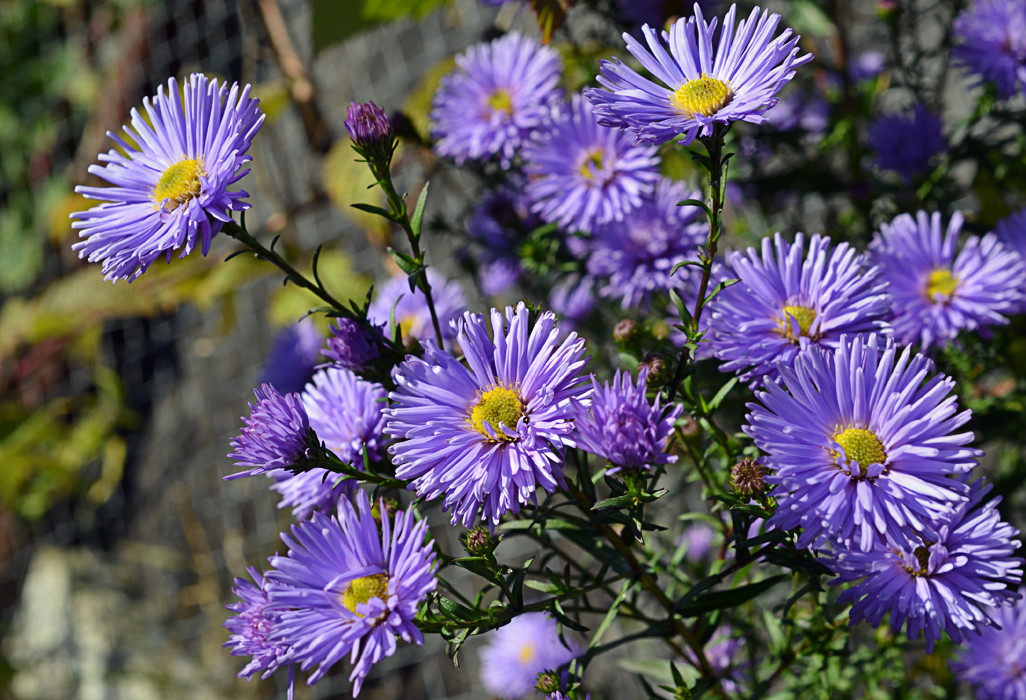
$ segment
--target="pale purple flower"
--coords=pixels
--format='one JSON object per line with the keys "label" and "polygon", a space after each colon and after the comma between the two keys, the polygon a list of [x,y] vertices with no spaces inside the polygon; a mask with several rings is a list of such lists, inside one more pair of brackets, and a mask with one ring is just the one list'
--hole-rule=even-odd
{"label": "pale purple flower", "polygon": [[[414,338],[419,340],[434,339],[434,332],[430,311],[425,294],[418,286],[411,292],[408,278],[404,274],[391,278],[377,289],[368,310],[368,319],[372,324],[383,326],[390,336],[393,322],[400,327],[404,339]],[[427,279],[430,284],[436,312],[445,343],[450,344],[455,337],[449,323],[467,310],[467,300],[458,282],[449,280],[432,268],[427,269]]]}
{"label": "pale purple flower", "polygon": [[227,480],[266,473],[279,469],[292,470],[302,467],[310,452],[318,447],[318,441],[310,425],[307,414],[299,395],[295,393],[283,395],[279,393],[268,383],[254,390],[257,400],[256,404],[250,404],[250,415],[243,420],[245,424],[239,435],[231,440],[232,451],[228,456],[235,460],[235,465],[246,470],[224,477]]}
{"label": "pale purple flower", "polygon": [[1020,598],[1014,606],[1002,606],[989,613],[994,625],[983,628],[978,636],[969,638],[962,645],[960,653],[950,665],[955,676],[975,687],[977,700],[1023,700],[1026,696],[1026,607],[1026,598]]}
{"label": "pale purple flower", "polygon": [[946,151],[947,147],[940,118],[932,113],[922,104],[917,104],[910,113],[877,116],[867,129],[867,142],[874,155],[873,162],[883,170],[892,171],[902,177],[906,184],[911,184],[915,178],[929,172],[935,157]]}
{"label": "pale purple flower", "polygon": [[224,624],[231,634],[223,646],[231,649],[231,655],[253,657],[237,676],[249,680],[254,673],[261,673],[262,678],[268,678],[288,657],[288,646],[268,639],[269,634],[274,630],[280,617],[280,613],[268,609],[268,600],[265,580],[261,573],[251,566],[246,569],[253,581],[236,577],[232,591],[241,600],[224,606],[235,613]]}
{"label": "pale purple flower", "polygon": [[269,358],[266,362],[259,384],[267,383],[283,394],[301,392],[313,375],[320,359],[323,337],[312,320],[307,318],[288,326],[275,336]]}
{"label": "pale purple flower", "polygon": [[995,83],[999,98],[1009,98],[1026,90],[1026,5],[1020,0],[974,0],[971,7],[962,11],[953,23],[954,35],[959,41],[952,52],[954,58],[980,77],[982,81]]}
{"label": "pale purple flower", "polygon": [[544,613],[536,612],[518,615],[505,626],[486,635],[486,645],[480,649],[481,680],[488,692],[508,700],[516,700],[532,695],[540,672],[553,671],[575,659],[582,651],[575,639],[565,641],[560,638],[557,622]]}

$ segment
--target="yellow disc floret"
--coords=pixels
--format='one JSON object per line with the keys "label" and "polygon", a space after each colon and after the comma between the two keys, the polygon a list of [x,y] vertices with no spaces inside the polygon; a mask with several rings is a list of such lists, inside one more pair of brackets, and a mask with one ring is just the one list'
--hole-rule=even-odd
{"label": "yellow disc floret", "polygon": [[880,441],[872,431],[861,428],[850,428],[833,434],[832,439],[843,448],[848,462],[854,461],[864,468],[872,464],[885,462],[886,454]]}
{"label": "yellow disc floret", "polygon": [[532,642],[525,642],[521,647],[517,655],[518,660],[521,664],[526,665],[530,663],[534,659],[536,652],[536,645]]}
{"label": "yellow disc floret", "polygon": [[817,316],[815,310],[809,307],[797,305],[789,305],[784,307],[782,318],[778,319],[778,323],[784,335],[792,341],[796,340],[793,330],[792,318],[797,323],[799,331],[798,337],[811,337],[809,334],[810,329]]}
{"label": "yellow disc floret", "polygon": [[578,172],[587,179],[593,179],[601,172],[603,164],[603,154],[602,150],[598,149],[589,153],[578,168]]}
{"label": "yellow disc floret", "polygon": [[958,279],[954,277],[951,270],[947,268],[936,268],[929,274],[925,291],[927,299],[933,301],[939,295],[946,297],[951,297],[954,293],[958,284]]}
{"label": "yellow disc floret", "polygon": [[159,204],[167,200],[167,210],[171,211],[195,197],[200,193],[201,186],[200,177],[203,173],[202,164],[196,159],[186,159],[173,164],[163,172],[154,190],[154,197]]}
{"label": "yellow disc floret", "polygon": [[374,598],[385,599],[387,595],[388,583],[388,578],[386,574],[380,573],[353,579],[343,594],[342,602],[345,607],[358,615],[362,616],[356,609],[357,605],[365,603]]}
{"label": "yellow disc floret", "polygon": [[718,79],[710,77],[703,73],[701,77],[681,84],[669,98],[672,105],[683,114],[691,116],[698,114],[706,116],[711,116],[728,104],[732,98],[732,93],[728,84]]}
{"label": "yellow disc floret", "polygon": [[509,91],[501,88],[494,90],[489,96],[487,100],[488,104],[493,110],[506,113],[507,115],[512,114],[513,110],[512,97]]}
{"label": "yellow disc floret", "polygon": [[475,430],[487,438],[493,439],[485,427],[485,422],[490,426],[497,439],[504,440],[513,440],[500,429],[500,423],[513,430],[523,414],[523,404],[521,399],[515,391],[499,386],[497,386],[481,394],[479,401],[471,410],[468,421]]}

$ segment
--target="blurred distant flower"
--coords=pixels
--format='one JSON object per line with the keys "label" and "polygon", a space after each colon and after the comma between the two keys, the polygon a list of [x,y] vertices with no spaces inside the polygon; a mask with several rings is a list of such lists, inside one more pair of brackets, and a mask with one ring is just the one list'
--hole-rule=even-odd
{"label": "blurred distant flower", "polygon": [[686,555],[689,561],[696,562],[706,558],[711,552],[717,534],[710,524],[703,521],[696,521],[683,530],[677,542],[677,546],[687,545]]}
{"label": "blurred distant flower", "polygon": [[[739,692],[738,681],[743,674],[739,673],[737,669],[743,660],[738,658],[738,653],[746,644],[746,640],[742,637],[733,637],[733,630],[729,624],[723,624],[718,627],[704,647],[704,654],[716,676],[721,679],[724,691],[734,694]],[[697,668],[699,664],[696,656],[690,649],[686,649],[687,661]]]}
{"label": "blurred distant flower", "polygon": [[480,650],[481,680],[488,692],[508,700],[518,700],[532,694],[538,679],[538,674],[544,671],[552,671],[576,658],[582,651],[572,640],[569,646],[561,640],[556,622],[545,613],[536,612],[517,615],[509,624],[485,635],[486,643]]}
{"label": "blurred distant flower", "polygon": [[1021,598],[1014,606],[1002,606],[989,614],[994,624],[983,629],[978,636],[968,638],[961,647],[959,655],[950,663],[956,677],[975,686],[978,700],[1019,700],[1026,697],[1026,630],[1026,598]]}
{"label": "blurred distant flower", "polygon": [[562,100],[562,91],[560,87],[561,61],[556,51],[518,33],[513,32],[491,42],[474,45],[456,58],[457,69],[443,77],[434,98],[431,113],[433,138],[437,140],[435,148],[439,154],[453,158],[460,164],[468,160],[482,160],[498,154],[501,164],[508,166],[519,148],[534,132],[546,125]]}
{"label": "blurred distant flower", "polygon": [[[374,298],[368,309],[368,320],[375,325],[382,325],[387,330],[392,319],[401,328],[404,339],[435,340],[430,312],[424,292],[418,286],[411,292],[408,278],[405,274],[391,278],[375,290]],[[467,300],[458,282],[448,280],[433,268],[428,268],[427,275],[444,342],[449,343],[456,337],[449,322],[467,310]]]}
{"label": "blurred distant flower", "polygon": [[254,567],[247,567],[253,582],[242,578],[236,578],[232,591],[241,601],[225,605],[236,614],[223,623],[230,633],[229,640],[222,646],[230,648],[232,656],[252,656],[250,661],[237,676],[249,679],[255,673],[262,672],[262,678],[267,678],[284,662],[290,649],[285,645],[267,639],[280,617],[279,613],[269,610],[265,579]]}
{"label": "blurred distant flower", "polygon": [[428,344],[423,358],[409,356],[397,371],[385,431],[397,440],[390,448],[398,479],[412,479],[410,487],[427,500],[443,497],[443,508],[452,510],[452,521],[471,528],[479,518],[495,527],[506,512],[518,513],[522,504],[533,503],[538,486],[551,493],[563,482],[562,458],[567,444],[573,444],[573,399],[579,398],[587,391],[579,374],[584,365],[584,343],[572,333],[560,344],[554,314],[545,311],[532,323],[527,307],[521,302],[516,308],[492,309],[488,322],[482,315],[466,313],[457,323],[457,342],[466,359],[469,369],[449,353]]}
{"label": "blurred distant flower", "polygon": [[525,233],[537,227],[541,222],[529,209],[527,201],[522,192],[523,184],[518,177],[512,186],[491,193],[471,211],[466,223],[467,232],[471,241],[480,245],[481,251],[478,256],[479,272],[478,279],[483,292],[489,295],[501,294],[517,283],[523,271],[519,255],[520,248]]}
{"label": "blurred distant flower", "polygon": [[954,57],[973,72],[980,76],[981,80],[995,83],[999,97],[1009,98],[1018,92],[1026,91],[1026,4],[1020,0],[975,0],[970,8],[963,10],[955,20],[953,26],[955,36],[960,42],[952,51]]}
{"label": "blurred distant flower", "polygon": [[621,220],[640,205],[642,196],[652,192],[658,179],[658,159],[655,148],[650,146],[632,147],[630,138],[615,129],[600,126],[596,123],[591,104],[579,95],[574,95],[570,109],[562,113],[550,129],[525,146],[523,153],[528,182],[526,193],[533,210],[549,223],[558,223],[564,230],[592,232],[598,224]]}
{"label": "blurred distant flower", "polygon": [[366,103],[351,102],[344,125],[356,149],[364,158],[386,164],[391,157],[395,138],[389,119],[383,110],[372,102]]}
{"label": "blurred distant flower", "polygon": [[267,383],[283,394],[302,391],[311,378],[320,359],[323,338],[311,319],[306,318],[280,331],[275,337],[270,356],[265,365],[259,384]]}
{"label": "blurred distant flower", "polygon": [[326,342],[326,346],[321,353],[338,366],[357,372],[364,372],[369,365],[380,358],[383,350],[381,337],[384,331],[383,325],[378,330],[368,324],[364,325],[353,319],[339,317],[331,327],[331,335]]}
{"label": "blurred distant flower", "polygon": [[650,471],[661,465],[676,462],[678,456],[667,454],[666,449],[676,421],[684,408],[676,403],[662,408],[658,394],[651,404],[646,395],[646,372],[643,368],[638,374],[637,383],[631,381],[630,374],[618,369],[611,383],[600,384],[592,375],[592,391],[589,398],[590,406],[586,404],[580,407],[575,421],[576,441],[578,447],[609,461],[608,475],[622,471]]}
{"label": "blurred distant flower", "polygon": [[251,411],[239,436],[230,440],[233,451],[228,456],[235,460],[235,466],[249,469],[224,477],[228,480],[265,473],[278,469],[292,470],[303,465],[310,451],[318,446],[318,441],[310,426],[307,414],[299,395],[295,393],[281,395],[269,383],[256,388],[257,405],[250,404]]}
{"label": "blurred distant flower", "polygon": [[[617,0],[616,5],[625,23],[631,26],[633,30],[639,30],[643,25],[647,24],[657,28],[664,28],[668,21],[692,15],[696,4],[694,0]],[[704,12],[713,12],[718,4],[717,0],[699,0],[698,4]]]}
{"label": "blurred distant flower", "polygon": [[968,487],[953,475],[963,477],[973,469],[981,452],[971,447],[973,432],[954,433],[970,419],[970,411],[960,411],[953,391],[955,380],[936,372],[930,359],[875,335],[843,336],[836,349],[812,348],[787,365],[780,364],[780,382],[766,384],[766,390],[755,395],[760,403],[749,403],[748,425],[743,428],[764,455],[759,460],[775,473],[764,481],[778,486],[773,492],[779,506],[769,524],[781,529],[804,528],[797,542],[801,548],[835,543],[840,547],[870,551],[885,537],[900,541],[911,529],[926,538],[936,536],[942,518],[967,500]]}
{"label": "blurred distant flower", "polygon": [[963,221],[962,215],[956,211],[944,232],[940,212],[929,214],[920,210],[914,219],[910,214],[901,214],[888,224],[883,224],[870,245],[870,251],[889,285],[887,290],[893,313],[892,323],[895,335],[902,344],[920,342],[924,351],[935,345],[943,346],[955,339],[961,330],[979,331],[993,325],[1007,324],[1006,314],[1013,312],[1021,302],[1026,281],[1026,270],[1020,257],[1001,244],[993,233],[980,238],[972,235],[956,255],[957,244]]}
{"label": "blurred distant flower", "polygon": [[735,24],[736,6],[732,5],[725,16],[716,46],[712,40],[718,21],[707,22],[697,4],[692,17],[678,19],[661,40],[657,31],[646,25],[642,29],[648,49],[632,36],[626,35],[627,49],[659,82],[654,82],[642,76],[618,59],[602,62],[598,81],[605,89],[588,88],[583,92],[593,102],[599,124],[626,129],[639,142],[659,144],[679,136],[682,144],[690,144],[697,137],[711,136],[715,124],[728,124],[739,120],[759,124],[765,121],[764,112],[776,103],[776,94],[794,75],[794,68],[812,60],[812,54],[799,55],[798,38],[787,28],[777,38],[771,38],[780,20],[779,14],[767,14],[756,7],[747,19]]}
{"label": "blurred distant flower", "polygon": [[882,169],[897,172],[909,185],[916,177],[929,172],[933,158],[946,151],[947,147],[940,118],[929,112],[924,105],[918,104],[911,113],[895,115],[881,115],[875,118],[868,128],[867,133],[868,144],[874,154],[873,158],[876,165]]}
{"label": "blurred distant flower", "polygon": [[549,306],[557,314],[561,321],[560,329],[565,332],[571,331],[591,313],[595,306],[594,280],[589,276],[572,275],[553,287],[549,296]]}
{"label": "blurred distant flower", "polygon": [[697,269],[686,266],[672,272],[675,265],[688,260],[696,261],[708,229],[702,210],[693,206],[677,206],[678,202],[688,199],[702,199],[702,193],[688,190],[684,183],[660,178],[654,193],[643,198],[640,206],[627,217],[598,227],[588,241],[591,252],[587,264],[590,274],[610,279],[600,290],[601,296],[619,300],[623,309],[637,307],[646,311],[653,294],[665,294],[675,288],[679,290]]}
{"label": "blurred distant flower", "polygon": [[101,261],[105,280],[134,280],[162,255],[169,260],[177,249],[183,258],[198,245],[205,256],[213,239],[234,212],[249,209],[246,191],[229,191],[249,170],[243,167],[251,158],[246,153],[264,118],[257,99],[249,98],[250,86],[232,85],[231,89],[200,74],[192,74],[181,91],[175,78],[152,99],[144,99],[145,117],[133,108],[131,126],[123,129],[128,141],[110,131],[108,135],[117,147],[98,157],[106,166],[91,165],[88,172],[110,183],[112,187],[77,186],[75,191],[88,198],[104,200],[103,204],[71,215],[82,239],[71,247],[91,262]]}
{"label": "blurred distant flower", "polygon": [[813,346],[837,347],[842,334],[889,332],[885,318],[890,310],[878,270],[848,244],[842,242],[831,250],[830,239],[817,234],[812,235],[806,252],[806,237],[800,232],[790,244],[779,234],[761,239],[761,250],[734,251],[727,256],[729,268],[718,272],[717,277],[739,278],[740,282],[723,290],[709,303],[708,332],[705,350],[722,361],[721,371],[738,372],[743,380],[757,384],[776,377],[778,363],[791,364],[797,355]]}
{"label": "blurred distant flower", "polygon": [[882,51],[870,50],[857,55],[848,65],[848,72],[850,79],[856,82],[871,79],[877,76],[883,71],[887,64],[887,57]]}
{"label": "blurred distant flower", "polygon": [[[918,535],[910,528],[905,528],[899,536],[880,541],[868,552],[841,551],[829,564],[839,576],[832,584],[857,583],[841,593],[839,604],[852,603],[851,624],[866,620],[876,628],[888,614],[892,631],[898,633],[905,626],[908,639],[913,639],[924,629],[928,654],[944,630],[957,643],[978,644],[978,634],[995,624],[993,617],[1002,614],[998,606],[1010,605],[1019,595],[1012,587],[1022,579],[1024,561],[1016,556],[1018,531],[999,517],[996,498],[984,504],[981,499],[991,489],[979,480],[971,485],[971,498],[938,526],[936,534],[928,536]],[[991,657],[995,674],[1001,664],[1000,657]]]}
{"label": "blurred distant flower", "polygon": [[822,135],[825,131],[829,122],[830,104],[817,93],[791,88],[785,95],[780,98],[776,105],[765,112],[766,126],[779,131],[790,131],[798,129],[813,135]]}
{"label": "blurred distant flower", "polygon": [[423,636],[413,621],[423,599],[437,586],[435,555],[425,520],[417,521],[412,510],[396,512],[393,518],[382,512],[379,525],[372,513],[367,494],[358,490],[354,507],[344,498],[340,503],[337,518],[314,513],[311,520],[293,525],[291,534],[281,534],[289,550],[286,556],[272,556],[267,588],[272,609],[279,610],[280,618],[270,639],[291,646],[290,660],[300,664],[303,670],[319,665],[308,681],[309,686],[319,681],[330,667],[348,655],[353,666],[350,676],[356,698],[372,665],[395,652],[397,636],[407,643],[422,644]]}

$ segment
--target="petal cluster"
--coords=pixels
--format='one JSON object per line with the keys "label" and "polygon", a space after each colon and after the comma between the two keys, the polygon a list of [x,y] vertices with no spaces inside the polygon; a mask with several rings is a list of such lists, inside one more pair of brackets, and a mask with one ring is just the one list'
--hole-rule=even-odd
{"label": "petal cluster", "polygon": [[1018,93],[1026,92],[1026,6],[1019,0],[975,0],[970,8],[963,11],[955,20],[953,26],[955,36],[961,41],[953,50],[953,57],[985,81],[995,83],[999,97],[1009,98]]}
{"label": "petal cluster", "polygon": [[582,652],[573,639],[568,644],[561,639],[556,622],[546,614],[538,612],[522,614],[516,617],[507,625],[489,634],[485,645],[480,653],[482,683],[489,693],[511,700],[527,697],[532,694],[539,674],[544,671],[553,671],[577,657]]}
{"label": "petal cluster", "polygon": [[256,475],[277,470],[291,470],[304,461],[310,448],[318,443],[310,424],[309,418],[299,395],[294,393],[282,395],[268,383],[254,390],[257,400],[256,405],[250,404],[250,414],[245,419],[240,435],[230,440],[233,451],[228,456],[235,460],[235,465],[247,469],[224,478],[231,479]]}

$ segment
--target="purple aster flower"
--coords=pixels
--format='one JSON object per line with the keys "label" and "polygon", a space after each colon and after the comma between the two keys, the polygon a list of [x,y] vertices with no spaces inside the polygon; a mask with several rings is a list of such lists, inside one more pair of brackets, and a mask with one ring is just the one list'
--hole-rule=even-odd
{"label": "purple aster flower", "polygon": [[293,474],[284,470],[276,470],[267,474],[275,480],[269,487],[281,495],[281,499],[278,504],[278,509],[291,508],[294,519],[298,521],[306,520],[315,512],[330,514],[336,511],[340,499],[351,496],[357,486],[352,479],[340,479],[340,473],[317,467]]}
{"label": "purple aster flower", "polygon": [[518,513],[521,505],[533,501],[538,485],[552,493],[563,480],[562,463],[565,445],[572,445],[574,402],[586,392],[579,374],[587,359],[582,359],[585,344],[572,332],[561,344],[553,313],[543,312],[532,325],[527,307],[521,302],[515,309],[491,310],[491,338],[484,317],[468,313],[454,323],[458,341],[470,369],[428,341],[423,358],[408,357],[398,370],[385,432],[399,440],[390,447],[398,479],[413,479],[409,487],[428,500],[444,495],[443,508],[452,508],[452,520],[470,528],[479,517],[494,526],[506,512]]}
{"label": "purple aster flower", "polygon": [[312,686],[337,662],[349,654],[353,668],[349,678],[353,683],[353,694],[356,698],[372,665],[395,652],[397,636],[407,643],[422,644],[423,638],[414,620],[421,603],[436,586],[433,541],[428,537],[427,522],[415,520],[412,510],[395,512],[394,519],[383,512],[378,527],[365,492],[357,491],[354,508],[345,498],[340,503],[337,518],[314,513],[311,520],[293,525],[291,536],[284,532],[281,537],[289,548],[288,555],[271,557],[272,570],[267,573],[270,608],[279,611],[280,619],[268,638],[291,647],[289,660],[300,664],[304,672],[316,664],[318,668],[307,680]]}
{"label": "purple aster flower", "polygon": [[778,233],[772,238],[762,238],[761,252],[751,247],[744,253],[737,251],[727,255],[729,268],[717,272],[717,277],[741,279],[739,283],[725,289],[710,302],[707,315],[708,335],[703,350],[723,361],[721,372],[739,372],[742,379],[757,385],[776,378],[778,363],[791,364],[796,356],[813,346],[837,347],[842,334],[889,332],[885,319],[890,310],[878,270],[846,243],[840,243],[831,250],[829,237],[812,234],[806,253],[804,234],[799,233],[791,245]]}
{"label": "purple aster flower", "polygon": [[904,624],[910,641],[924,629],[928,654],[944,630],[957,643],[973,639],[973,635],[994,624],[995,607],[1012,603],[1019,595],[1009,586],[1021,582],[1023,561],[1015,556],[1019,531],[1001,520],[996,507],[1000,497],[982,504],[982,498],[991,489],[979,480],[970,486],[971,497],[929,535],[909,527],[864,552],[840,552],[830,565],[839,575],[832,584],[859,582],[843,592],[837,601],[842,604],[853,603],[850,616],[852,624],[865,620],[877,628],[886,614],[890,615],[891,628],[896,634]]}
{"label": "purple aster flower", "polygon": [[249,469],[224,477],[228,480],[265,473],[279,469],[292,470],[303,463],[311,450],[318,446],[318,439],[311,428],[307,413],[298,393],[281,395],[268,383],[253,390],[258,400],[256,405],[250,404],[250,411],[240,435],[230,440],[233,451],[228,456],[235,460],[235,466]]}
{"label": "purple aster flower", "polygon": [[236,614],[223,623],[231,634],[224,647],[231,648],[232,656],[252,656],[249,662],[237,676],[249,680],[254,673],[262,672],[262,678],[268,678],[287,658],[289,647],[277,642],[270,641],[268,637],[280,618],[280,613],[269,609],[265,578],[254,568],[248,566],[247,570],[254,582],[241,578],[236,578],[232,591],[241,601],[224,606]]}
{"label": "purple aster flower", "polygon": [[340,367],[357,372],[364,372],[376,361],[381,358],[383,350],[382,344],[383,326],[377,328],[369,324],[363,325],[353,319],[338,317],[331,328],[332,335],[328,338],[322,354]]}
{"label": "purple aster flower", "polygon": [[1012,312],[1021,304],[1026,274],[1022,260],[1012,251],[1004,247],[993,233],[982,237],[971,236],[956,255],[956,248],[963,221],[962,215],[956,211],[944,232],[940,214],[919,211],[915,219],[909,214],[901,214],[888,224],[884,224],[870,245],[871,252],[889,285],[888,292],[893,310],[892,324],[896,338],[906,344],[920,342],[924,351],[936,344],[942,346],[954,340],[961,330],[982,330],[989,326],[1007,324],[1004,314]]}
{"label": "purple aster flower", "polygon": [[887,57],[885,53],[877,50],[870,50],[859,54],[848,65],[848,74],[852,81],[856,82],[871,79],[877,77],[887,66]]}
{"label": "purple aster flower", "polygon": [[279,392],[284,394],[302,391],[313,375],[320,358],[323,339],[312,320],[306,318],[287,327],[276,335],[269,357],[265,365],[259,384],[271,384]]}
{"label": "purple aster flower", "polygon": [[624,33],[627,49],[659,82],[647,79],[618,59],[602,62],[598,81],[606,90],[588,88],[584,93],[593,103],[600,124],[626,129],[639,142],[660,144],[680,135],[680,144],[688,145],[698,137],[710,137],[716,124],[727,125],[738,120],[759,124],[765,121],[764,112],[777,102],[776,94],[794,75],[793,69],[811,60],[812,54],[799,55],[798,38],[789,28],[773,39],[780,17],[754,9],[747,19],[735,24],[736,6],[732,4],[725,18],[715,48],[712,40],[718,20],[706,22],[700,7],[696,4],[694,16],[678,19],[662,37],[648,25],[641,28],[648,48],[632,36]]}
{"label": "purple aster flower", "polygon": [[373,102],[363,103],[351,102],[344,124],[356,150],[362,155],[369,160],[375,159],[384,162],[391,158],[394,148],[395,136],[390,122],[384,111]]}
{"label": "purple aster flower", "polygon": [[911,113],[892,115],[881,115],[875,118],[867,130],[867,142],[874,153],[873,160],[880,169],[896,172],[908,185],[916,178],[929,172],[933,158],[946,151],[947,147],[940,118],[928,111],[924,105],[918,103]]}
{"label": "purple aster flower", "polygon": [[[742,674],[736,669],[739,664],[737,659],[738,653],[746,644],[746,640],[742,637],[734,637],[732,627],[728,624],[724,624],[717,628],[705,646],[704,654],[716,677],[720,678],[724,690],[728,693],[735,694],[741,692],[737,682]],[[692,650],[686,649],[686,661],[697,668],[700,666],[697,657]]]}
{"label": "purple aster flower", "polygon": [[[378,288],[368,309],[368,319],[372,324],[381,325],[390,330],[392,318],[401,328],[404,339],[415,338],[419,340],[434,339],[433,327],[426,296],[418,286],[411,292],[408,277],[402,275],[393,277]],[[467,301],[458,282],[448,280],[432,268],[428,268],[427,274],[438,319],[443,335],[443,339],[447,345],[454,339],[453,331],[450,327],[450,321],[467,311]]]}
{"label": "purple aster flower", "polygon": [[968,486],[950,476],[966,474],[974,467],[980,452],[970,447],[972,432],[954,433],[970,419],[970,410],[959,412],[952,378],[933,372],[933,362],[906,347],[900,354],[894,342],[875,335],[842,338],[836,350],[814,348],[797,356],[793,363],[780,365],[780,383],[770,383],[756,395],[761,404],[750,403],[745,430],[764,454],[761,461],[776,472],[765,481],[776,485],[777,511],[769,523],[781,529],[805,528],[799,539],[799,547],[836,542],[870,552],[885,535],[899,540],[911,528],[927,536],[936,531],[936,522],[965,501]]}
{"label": "purple aster flower", "polygon": [[953,22],[954,34],[960,42],[952,51],[954,58],[981,77],[981,81],[995,82],[999,98],[1010,98],[1017,92],[1026,91],[1026,6],[1019,0],[975,0],[972,6],[961,13]]}
{"label": "purple aster flower", "polygon": [[244,166],[251,158],[246,153],[264,118],[257,99],[249,97],[250,85],[227,87],[200,74],[192,74],[180,93],[176,79],[169,79],[166,94],[162,85],[153,100],[144,99],[145,117],[133,108],[130,127],[124,127],[128,142],[112,132],[106,132],[117,147],[98,157],[106,166],[91,165],[88,172],[114,185],[110,187],[77,186],[75,192],[104,202],[86,211],[72,214],[72,228],[79,229],[82,240],[71,246],[91,262],[101,261],[105,280],[134,280],[162,255],[170,260],[173,251],[181,249],[183,258],[199,244],[203,255],[208,253],[211,241],[234,211],[248,210],[247,192],[228,190],[249,171]]}
{"label": "purple aster flower", "polygon": [[806,92],[792,88],[787,94],[780,98],[776,105],[765,113],[767,126],[779,131],[792,131],[798,129],[806,133],[814,135],[821,135],[825,133],[829,122],[830,104],[817,92]]}
{"label": "purple aster flower", "polygon": [[549,300],[549,306],[558,316],[561,322],[561,330],[565,333],[571,331],[591,314],[595,306],[594,281],[590,276],[584,276],[573,274],[558,284],[550,291]]}
{"label": "purple aster flower", "polygon": [[502,294],[519,281],[523,271],[519,255],[521,245],[527,233],[542,223],[530,211],[522,190],[525,184],[517,177],[511,186],[490,194],[470,212],[466,225],[467,232],[471,241],[481,246],[478,277],[481,288],[486,295]]}
{"label": "purple aster flower", "polygon": [[575,424],[577,446],[609,461],[611,467],[605,473],[614,474],[622,470],[633,471],[649,471],[660,465],[676,462],[677,456],[666,453],[666,449],[676,421],[684,408],[678,404],[661,408],[659,395],[651,404],[646,395],[647,371],[642,367],[636,383],[630,381],[629,373],[617,370],[612,383],[599,384],[593,374],[590,407],[584,404],[579,408]]}
{"label": "purple aster flower", "polygon": [[969,638],[962,647],[960,655],[950,664],[956,677],[976,687],[976,697],[980,700],[1020,700],[1026,697],[1026,655],[1026,599],[1020,598],[1014,606],[1002,606],[988,613],[994,625],[982,629],[979,636]]}
{"label": "purple aster flower", "polygon": [[312,382],[301,395],[301,400],[309,419],[309,424],[319,440],[341,460],[359,468],[363,466],[365,450],[371,461],[379,460],[383,455],[383,434],[384,418],[383,413],[388,395],[381,385],[361,379],[350,370],[329,367],[315,374]]}
{"label": "purple aster flower", "polygon": [[457,70],[443,77],[432,104],[432,137],[438,140],[434,148],[440,155],[452,157],[460,164],[468,160],[482,160],[498,155],[503,166],[508,167],[517,151],[534,132],[546,126],[563,98],[559,82],[562,68],[559,53],[515,31],[491,42],[474,45],[456,57]]}
{"label": "purple aster flower", "polygon": [[480,649],[481,680],[488,692],[509,700],[517,700],[533,693],[539,672],[554,671],[580,655],[581,650],[574,640],[567,640],[569,645],[560,638],[556,621],[543,612],[520,614],[506,625],[488,634],[486,645]]}
{"label": "purple aster flower", "polygon": [[591,232],[599,224],[620,220],[641,205],[642,196],[652,191],[658,179],[658,161],[656,149],[650,146],[632,147],[630,138],[615,129],[600,126],[596,123],[591,104],[579,95],[574,95],[569,109],[563,112],[550,129],[526,145],[523,150],[524,168],[528,176],[526,194],[533,210],[546,222],[557,223],[566,230]]}
{"label": "purple aster flower", "polygon": [[640,206],[624,219],[598,227],[589,241],[591,252],[587,265],[591,274],[610,278],[608,283],[599,290],[603,297],[620,300],[622,309],[638,307],[646,311],[653,294],[666,294],[671,289],[680,290],[696,268],[685,266],[672,273],[675,265],[688,260],[695,260],[705,240],[708,227],[699,208],[691,206],[677,206],[678,202],[691,198],[701,199],[701,193],[688,190],[684,183],[660,178],[654,193],[643,198]]}
{"label": "purple aster flower", "polygon": [[718,534],[707,522],[698,521],[683,530],[677,542],[677,547],[687,544],[687,560],[692,561],[700,561],[706,558],[712,551],[713,545]]}

